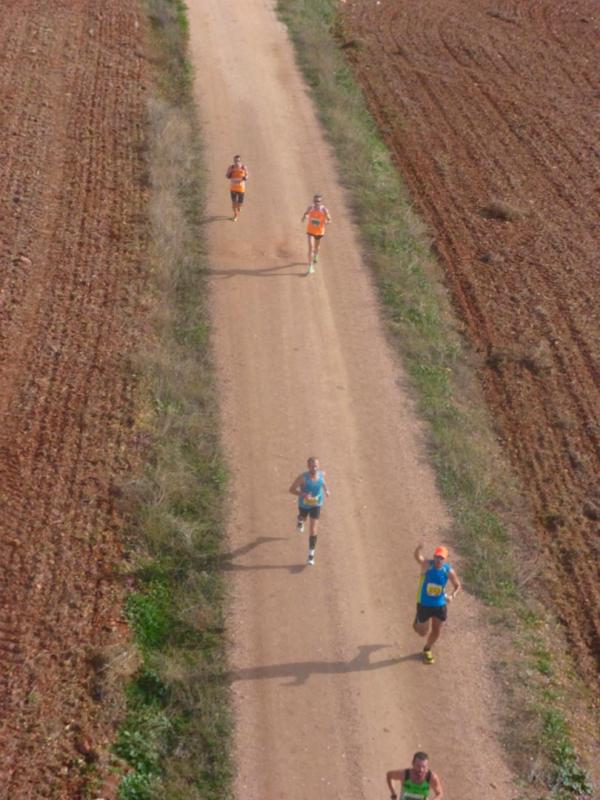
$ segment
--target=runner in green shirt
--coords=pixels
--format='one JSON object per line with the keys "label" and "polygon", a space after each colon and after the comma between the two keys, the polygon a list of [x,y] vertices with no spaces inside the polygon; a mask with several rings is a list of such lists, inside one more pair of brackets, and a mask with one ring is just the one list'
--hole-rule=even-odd
{"label": "runner in green shirt", "polygon": [[438,776],[429,769],[427,753],[417,752],[413,757],[411,768],[389,771],[386,775],[386,780],[390,793],[391,800],[397,800],[398,795],[394,789],[393,782],[400,782],[399,796],[400,800],[427,800],[431,798],[435,800],[442,800],[444,794],[441,782]]}

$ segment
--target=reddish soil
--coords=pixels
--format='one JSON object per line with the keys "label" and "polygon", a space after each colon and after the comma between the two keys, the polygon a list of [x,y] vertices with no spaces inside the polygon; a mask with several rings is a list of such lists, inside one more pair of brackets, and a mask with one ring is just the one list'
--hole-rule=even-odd
{"label": "reddish soil", "polygon": [[121,613],[123,588],[118,578],[122,524],[112,500],[114,482],[130,469],[133,379],[125,367],[136,331],[131,323],[139,309],[141,221],[144,177],[141,166],[143,107],[140,17],[135,2],[79,0],[3,0],[0,18],[0,93],[2,100],[0,175],[0,543],[2,571],[0,586],[0,797],[5,798],[79,798],[85,764],[101,756],[110,737],[114,708],[106,707],[97,673],[100,653],[123,641],[125,634]]}
{"label": "reddish soil", "polygon": [[350,0],[342,6],[345,47],[385,138],[431,231],[467,336],[481,355],[481,380],[502,441],[534,504],[538,547],[545,553],[554,609],[563,622],[583,672],[594,679],[600,666],[600,420],[600,299],[598,221],[600,217],[598,111],[600,92],[600,14],[596,1],[559,2],[552,0],[422,0],[416,2]]}

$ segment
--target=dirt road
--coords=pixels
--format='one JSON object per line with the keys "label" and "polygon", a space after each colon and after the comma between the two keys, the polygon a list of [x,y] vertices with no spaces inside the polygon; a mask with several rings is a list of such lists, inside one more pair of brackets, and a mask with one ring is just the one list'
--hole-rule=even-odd
{"label": "dirt road", "polygon": [[[378,320],[378,310],[334,163],[296,68],[285,32],[267,0],[225,4],[220,0],[205,0],[190,6],[192,52],[209,169],[207,223],[214,294],[214,316],[225,441],[232,470],[233,512],[229,529],[233,594],[231,618],[233,682],[237,723],[237,797],[246,800],[305,800],[319,797],[372,798],[386,795],[384,771],[407,764],[415,749],[427,749],[450,797],[512,797],[511,777],[494,736],[494,697],[477,603],[464,594],[453,608],[433,668],[420,663],[420,646],[411,629],[418,571],[411,552],[422,538],[430,548],[442,538],[447,521],[399,366],[392,360]],[[294,531],[294,500],[286,491],[310,454],[319,455],[333,490],[322,519],[316,567],[305,567],[307,540]],[[316,275],[305,277],[305,236],[299,219],[315,190],[322,191],[334,220],[325,237]],[[241,221],[232,225],[225,168],[239,151],[251,172]]]}

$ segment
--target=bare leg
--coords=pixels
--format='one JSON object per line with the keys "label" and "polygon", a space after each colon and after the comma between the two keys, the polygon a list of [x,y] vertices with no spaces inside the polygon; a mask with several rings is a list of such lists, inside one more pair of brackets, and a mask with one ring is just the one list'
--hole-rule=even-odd
{"label": "bare leg", "polygon": [[321,243],[321,239],[315,239],[314,244],[313,260],[315,263],[318,259],[319,251]]}
{"label": "bare leg", "polygon": [[422,623],[415,621],[413,624],[413,628],[419,636],[424,637],[429,633],[430,623],[429,619],[428,621]]}
{"label": "bare leg", "polygon": [[426,644],[426,648],[430,649],[439,637],[441,632],[443,623],[442,620],[433,617],[431,620],[431,631],[427,640]]}
{"label": "bare leg", "polygon": [[308,243],[308,264],[309,270],[312,265],[314,240],[314,239],[311,235],[307,235]]}
{"label": "bare leg", "polygon": [[309,523],[309,550],[307,563],[310,565],[314,565],[315,561],[315,553],[317,541],[317,536],[318,520],[310,516]]}

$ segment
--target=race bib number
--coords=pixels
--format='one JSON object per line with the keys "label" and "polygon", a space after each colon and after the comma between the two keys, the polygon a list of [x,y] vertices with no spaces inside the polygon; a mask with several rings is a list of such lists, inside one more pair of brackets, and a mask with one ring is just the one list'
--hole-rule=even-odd
{"label": "race bib number", "polygon": [[304,497],[304,503],[307,505],[311,506],[315,506],[318,504],[319,498],[311,495],[308,495]]}
{"label": "race bib number", "polygon": [[443,587],[438,584],[427,583],[426,588],[426,592],[427,596],[432,597],[440,597],[443,593]]}
{"label": "race bib number", "polygon": [[310,224],[316,227],[319,227],[320,223],[320,219],[316,219],[312,218],[310,220]]}

